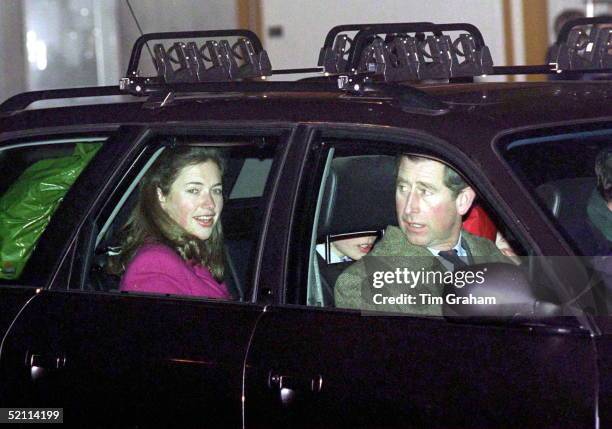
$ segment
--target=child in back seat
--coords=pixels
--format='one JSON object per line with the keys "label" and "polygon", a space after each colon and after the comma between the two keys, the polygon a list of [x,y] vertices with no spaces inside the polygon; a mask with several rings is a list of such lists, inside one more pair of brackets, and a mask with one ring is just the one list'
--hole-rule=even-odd
{"label": "child in back seat", "polygon": [[349,262],[361,259],[364,256],[370,251],[377,236],[373,234],[371,235],[367,235],[342,239],[330,240],[330,243],[328,251],[326,251],[326,243],[317,244],[316,249],[320,256],[329,264],[344,262]]}

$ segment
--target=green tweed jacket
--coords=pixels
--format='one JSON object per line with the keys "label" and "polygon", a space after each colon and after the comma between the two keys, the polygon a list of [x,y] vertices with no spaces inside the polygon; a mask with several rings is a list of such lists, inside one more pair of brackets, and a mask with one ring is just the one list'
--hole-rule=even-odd
{"label": "green tweed jacket", "polygon": [[[442,306],[439,299],[429,299],[433,297],[443,297],[444,276],[453,276],[427,248],[410,244],[402,231],[397,226],[388,226],[384,236],[369,254],[350,266],[339,276],[334,289],[336,307],[378,311],[400,312],[418,315],[442,316]],[[462,242],[472,264],[499,262],[511,263],[497,248],[493,242],[487,239],[475,236],[462,230]]]}

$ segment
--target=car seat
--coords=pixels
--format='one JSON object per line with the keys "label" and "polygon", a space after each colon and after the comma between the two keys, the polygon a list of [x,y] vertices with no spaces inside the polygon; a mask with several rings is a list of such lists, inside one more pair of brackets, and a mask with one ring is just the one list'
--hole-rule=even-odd
{"label": "car seat", "polygon": [[536,192],[542,203],[556,219],[560,225],[567,234],[569,239],[586,255],[591,254],[592,250],[589,250],[593,243],[593,231],[589,224],[587,210],[588,201],[593,191],[596,187],[596,180],[593,176],[576,178],[562,179],[548,182],[537,187]]}
{"label": "car seat", "polygon": [[[337,158],[333,160],[329,173],[326,179],[318,222],[317,242],[328,242],[336,235],[371,231],[382,231],[388,225],[397,223],[394,207],[395,189],[395,157],[382,155],[368,155]],[[333,287],[338,276],[351,262],[329,264],[317,254],[317,263],[319,268],[323,305],[328,306],[333,305]]]}

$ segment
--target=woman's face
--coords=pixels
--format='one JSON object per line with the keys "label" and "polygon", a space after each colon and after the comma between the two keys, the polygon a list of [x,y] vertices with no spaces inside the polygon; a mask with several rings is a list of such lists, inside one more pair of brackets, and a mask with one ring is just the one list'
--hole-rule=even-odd
{"label": "woman's face", "polygon": [[201,163],[184,167],[179,173],[176,179],[172,184],[168,195],[164,195],[158,187],[157,192],[161,207],[169,216],[189,233],[203,241],[209,238],[219,218],[223,207],[222,182],[220,169],[214,161],[208,161]]}

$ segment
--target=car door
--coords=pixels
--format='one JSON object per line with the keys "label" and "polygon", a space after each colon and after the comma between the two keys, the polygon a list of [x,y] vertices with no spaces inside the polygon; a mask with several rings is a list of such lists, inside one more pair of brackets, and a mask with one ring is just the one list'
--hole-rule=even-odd
{"label": "car door", "polygon": [[[91,161],[99,147],[105,144],[113,134],[108,132],[108,126],[106,130],[83,129],[64,132],[27,133],[24,137],[15,132],[0,137],[0,168],[3,173],[0,182],[0,334],[2,340],[19,313],[49,282],[56,269],[68,244],[68,237],[77,219],[69,215],[64,215],[66,207],[60,203],[64,195],[73,185],[78,176]],[[108,163],[109,157],[103,150],[95,159],[102,169]],[[1,387],[6,385],[4,377],[0,382]],[[93,151],[82,151],[89,146]],[[3,389],[0,387],[0,402]],[[0,356],[3,351],[0,344]]]}
{"label": "car door", "polygon": [[[298,194],[293,207],[277,207],[272,218],[291,232],[280,254],[266,254],[263,264],[286,267],[285,271],[268,272],[261,282],[285,285],[257,325],[247,360],[245,393],[246,403],[245,421],[249,427],[559,427],[595,426],[597,365],[590,331],[573,316],[509,322],[493,318],[418,317],[399,313],[380,313],[321,306],[309,301],[310,292],[305,285],[313,282],[307,266],[312,264],[313,219],[322,216],[322,177],[329,171],[330,147],[340,156],[379,153],[427,152],[443,159],[452,148],[444,142],[405,133],[378,132],[386,138],[342,128],[327,129],[318,134],[311,129],[310,145],[296,161],[293,170],[307,172],[285,192]],[[355,210],[354,216],[368,216],[369,209]],[[367,191],[360,187],[355,195]],[[462,154],[452,154],[463,160]]]}
{"label": "car door", "polygon": [[[199,127],[196,131],[185,128],[169,131],[135,128],[119,142],[113,142],[113,150],[123,155],[114,164],[106,166],[105,174],[86,170],[72,194],[67,195],[64,204],[75,210],[84,204],[79,197],[92,189],[97,190],[79,227],[60,272],[67,270],[67,276],[59,276],[22,311],[5,340],[1,365],[4,374],[12,374],[7,390],[7,405],[61,407],[65,408],[64,422],[94,422],[98,424],[133,424],[220,426],[240,426],[242,419],[242,377],[245,357],[251,333],[265,306],[250,302],[251,281],[256,271],[249,261],[256,261],[259,242],[258,232],[266,221],[265,210],[274,189],[286,145],[287,129],[276,128],[264,132],[250,128],[243,131],[234,124],[226,130],[217,123],[214,128]],[[226,301],[182,296],[127,293],[94,280],[97,261],[109,230],[120,227],[120,218],[130,213],[123,208],[129,205],[134,188],[160,152],[176,145],[178,140],[204,145],[202,141],[230,154],[247,153],[248,159],[229,159],[225,174],[233,174],[231,189],[223,211],[231,211],[223,221],[227,240],[240,250],[229,250],[233,286],[246,283],[242,301]],[[257,177],[239,177],[250,159],[263,165]],[[236,191],[242,180],[244,189]],[[245,236],[245,222],[250,227]]]}

